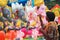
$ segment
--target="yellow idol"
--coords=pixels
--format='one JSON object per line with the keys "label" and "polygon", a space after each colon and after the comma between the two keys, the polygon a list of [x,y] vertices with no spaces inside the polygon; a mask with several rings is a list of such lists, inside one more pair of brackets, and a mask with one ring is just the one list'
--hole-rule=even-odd
{"label": "yellow idol", "polygon": [[7,1],[9,0],[0,0],[0,6],[6,6],[7,5]]}
{"label": "yellow idol", "polygon": [[44,4],[44,0],[34,0],[35,7],[36,6],[41,6],[39,5]]}

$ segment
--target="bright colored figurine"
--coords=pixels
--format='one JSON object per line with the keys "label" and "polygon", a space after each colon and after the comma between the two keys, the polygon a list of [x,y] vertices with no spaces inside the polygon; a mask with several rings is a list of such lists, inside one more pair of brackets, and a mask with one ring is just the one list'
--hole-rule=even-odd
{"label": "bright colored figurine", "polygon": [[23,38],[26,38],[27,33],[27,29],[26,28],[22,28],[21,31],[22,32],[24,33]]}
{"label": "bright colored figurine", "polygon": [[28,0],[8,0],[8,4],[7,5],[11,7],[12,3],[16,4],[16,2],[19,4],[23,4],[24,7],[25,5],[26,4]]}
{"label": "bright colored figurine", "polygon": [[41,5],[38,11],[37,10],[38,15],[41,15],[43,23],[44,24],[48,23],[47,22],[46,17],[46,6],[43,4],[41,4]]}
{"label": "bright colored figurine", "polygon": [[0,6],[6,6],[7,5],[7,1],[9,0],[0,0]]}
{"label": "bright colored figurine", "polygon": [[51,10],[53,13],[54,11],[54,13],[57,18],[59,15],[59,10],[60,8],[58,4],[56,4]]}

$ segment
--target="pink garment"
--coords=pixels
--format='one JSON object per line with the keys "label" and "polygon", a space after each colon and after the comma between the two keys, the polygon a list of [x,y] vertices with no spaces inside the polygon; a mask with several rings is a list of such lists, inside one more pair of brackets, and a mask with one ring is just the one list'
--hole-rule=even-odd
{"label": "pink garment", "polygon": [[24,34],[23,38],[25,38],[27,34],[27,29],[26,28],[22,28],[21,30]]}
{"label": "pink garment", "polygon": [[28,30],[28,35],[32,36],[32,30]]}

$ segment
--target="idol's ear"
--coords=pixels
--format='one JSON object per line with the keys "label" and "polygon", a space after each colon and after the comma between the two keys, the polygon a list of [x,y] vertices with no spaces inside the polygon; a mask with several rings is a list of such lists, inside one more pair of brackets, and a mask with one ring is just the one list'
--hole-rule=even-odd
{"label": "idol's ear", "polygon": [[[24,8],[22,4],[19,5],[20,9],[23,9]],[[18,9],[19,9],[19,8],[18,7]]]}
{"label": "idol's ear", "polygon": [[34,12],[34,8],[31,6],[26,6],[25,9],[26,7],[26,12],[29,13],[30,12]]}
{"label": "idol's ear", "polygon": [[16,2],[15,5],[16,9],[20,9],[20,6],[18,2]]}
{"label": "idol's ear", "polygon": [[46,14],[49,22],[50,21],[54,21],[55,17],[55,14],[52,12],[46,12]]}

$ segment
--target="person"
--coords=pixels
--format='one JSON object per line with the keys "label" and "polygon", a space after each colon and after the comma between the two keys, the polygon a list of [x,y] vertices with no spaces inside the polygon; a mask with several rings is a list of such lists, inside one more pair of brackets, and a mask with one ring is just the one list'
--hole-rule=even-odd
{"label": "person", "polygon": [[47,35],[46,40],[57,40],[57,23],[55,21],[54,23],[55,15],[53,12],[46,12],[47,17],[48,21],[47,19],[48,22],[45,29]]}
{"label": "person", "polygon": [[59,35],[59,40],[60,40],[60,25],[58,25],[58,29]]}

